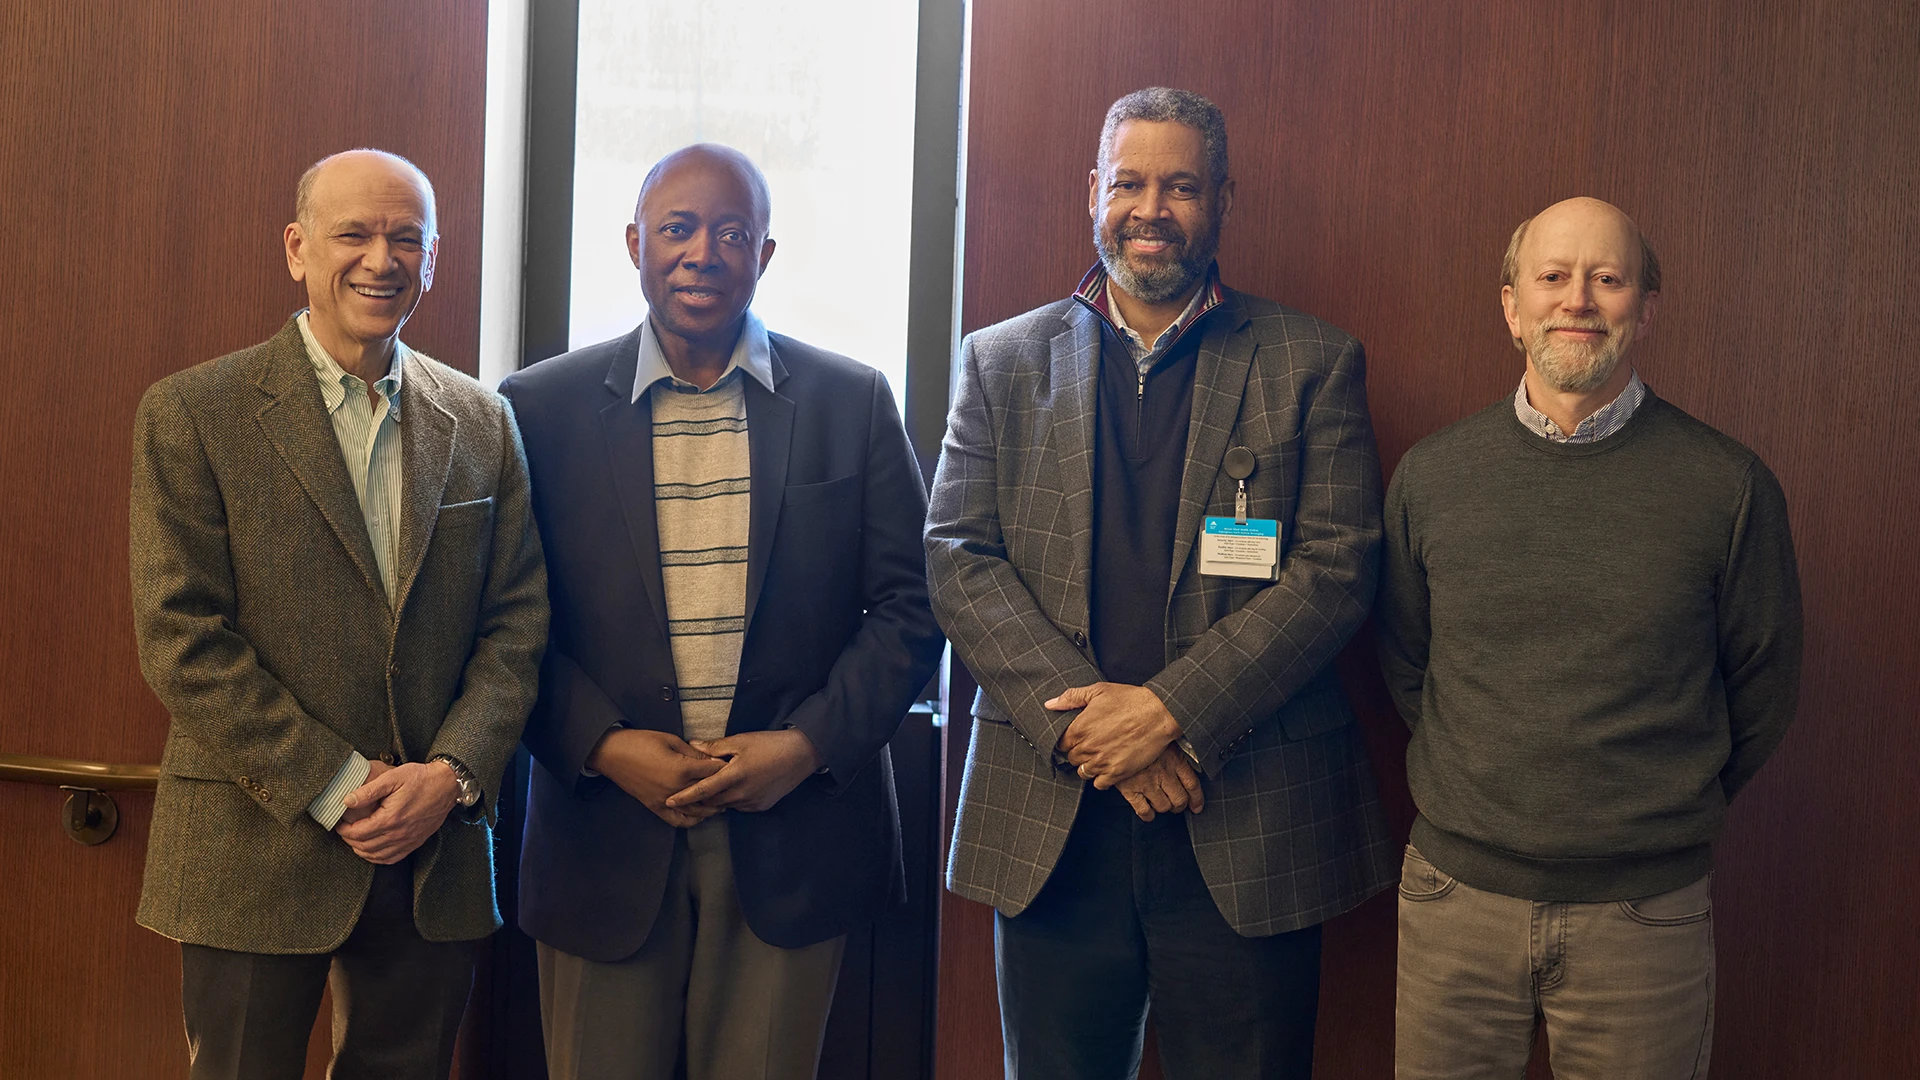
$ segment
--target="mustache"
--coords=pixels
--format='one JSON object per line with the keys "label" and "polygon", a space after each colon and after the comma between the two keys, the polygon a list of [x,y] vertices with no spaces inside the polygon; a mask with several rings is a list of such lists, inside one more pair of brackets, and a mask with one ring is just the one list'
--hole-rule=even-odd
{"label": "mustache", "polygon": [[1146,224],[1123,225],[1115,230],[1116,237],[1121,240],[1134,239],[1161,240],[1184,245],[1188,239],[1184,231],[1177,226],[1169,224],[1156,225]]}
{"label": "mustache", "polygon": [[1608,333],[1611,329],[1603,320],[1595,319],[1566,319],[1541,324],[1540,329],[1543,332],[1566,329],[1571,329],[1604,333]]}

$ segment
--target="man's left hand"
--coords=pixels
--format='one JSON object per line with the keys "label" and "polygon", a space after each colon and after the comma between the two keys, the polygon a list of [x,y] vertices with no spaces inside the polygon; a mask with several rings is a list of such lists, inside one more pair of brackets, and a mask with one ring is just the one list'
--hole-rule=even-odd
{"label": "man's left hand", "polygon": [[712,775],[667,798],[666,806],[677,809],[697,805],[750,812],[766,811],[825,764],[811,740],[796,728],[738,734],[711,741],[692,740],[689,745],[707,754],[728,760],[726,765]]}
{"label": "man's left hand", "polygon": [[1043,704],[1054,711],[1082,710],[1061,737],[1059,748],[1078,769],[1080,777],[1093,780],[1095,787],[1104,790],[1148,767],[1181,733],[1182,729],[1153,691],[1143,686],[1102,682],[1066,690]]}
{"label": "man's left hand", "polygon": [[366,816],[339,824],[335,830],[363,860],[387,866],[405,859],[441,827],[457,800],[458,788],[452,768],[444,762],[416,763],[398,765],[379,773],[347,796],[345,804],[349,812],[372,808]]}

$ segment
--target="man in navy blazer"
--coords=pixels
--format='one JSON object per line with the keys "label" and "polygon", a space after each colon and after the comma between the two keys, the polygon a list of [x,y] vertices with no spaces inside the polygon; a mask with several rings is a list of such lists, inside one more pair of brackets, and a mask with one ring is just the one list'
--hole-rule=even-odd
{"label": "man in navy blazer", "polygon": [[504,382],[526,443],[555,614],[537,702],[524,739],[535,760],[521,874],[521,926],[539,941],[543,1022],[553,1077],[672,1076],[683,1043],[688,1078],[812,1077],[845,935],[905,895],[888,741],[934,668],[942,642],[928,607],[921,536],[925,491],[886,380],[874,369],[766,330],[747,308],[773,249],[765,179],[747,158],[725,147],[692,146],[667,156],[647,176],[627,239],[651,311],[633,333],[534,365]]}

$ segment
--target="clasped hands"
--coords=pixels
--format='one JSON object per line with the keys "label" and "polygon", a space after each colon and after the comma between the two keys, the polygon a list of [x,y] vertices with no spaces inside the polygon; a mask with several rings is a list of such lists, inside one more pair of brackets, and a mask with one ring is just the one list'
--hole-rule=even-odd
{"label": "clasped hands", "polygon": [[1151,821],[1160,813],[1203,810],[1204,798],[1197,773],[1186,757],[1173,743],[1183,731],[1154,692],[1143,686],[1101,682],[1064,691],[1043,704],[1053,711],[1081,710],[1060,738],[1057,750],[1099,789],[1117,787],[1142,821]]}
{"label": "clasped hands", "polygon": [[377,865],[393,865],[408,856],[440,828],[458,800],[458,787],[453,770],[445,761],[414,762],[393,766],[370,759],[367,779],[344,799],[345,812],[333,830],[362,858]]}
{"label": "clasped hands", "polygon": [[771,807],[824,764],[811,739],[796,729],[747,732],[708,741],[688,741],[660,731],[618,728],[605,734],[589,755],[587,765],[613,782],[669,824],[679,828],[690,827],[726,809],[758,813]]}

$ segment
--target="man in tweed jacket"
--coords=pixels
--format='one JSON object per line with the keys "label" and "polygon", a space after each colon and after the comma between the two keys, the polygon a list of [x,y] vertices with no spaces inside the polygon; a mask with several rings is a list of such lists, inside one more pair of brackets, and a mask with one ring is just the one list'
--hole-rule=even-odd
{"label": "man in tweed jacket", "polygon": [[497,928],[490,829],[494,796],[531,704],[547,621],[544,570],[516,428],[503,401],[464,375],[405,348],[396,335],[431,282],[436,242],[431,186],[410,162],[359,150],[323,160],[301,180],[296,221],[285,230],[288,265],[311,304],[267,342],[172,375],[148,389],[135,420],[131,520],[133,607],[143,673],[173,718],[160,770],[139,922],[182,943],[184,1006],[193,1077],[300,1078],[322,989],[334,978],[334,1078],[445,1077],[471,981],[476,943]]}
{"label": "man in tweed jacket", "polygon": [[[932,497],[927,539],[933,606],[959,657],[981,683],[949,870],[953,891],[996,906],[996,949],[1008,1077],[1131,1077],[1150,1001],[1169,1077],[1309,1076],[1318,986],[1319,924],[1389,884],[1394,866],[1370,770],[1331,662],[1367,613],[1375,587],[1380,491],[1358,341],[1315,318],[1221,287],[1212,257],[1233,196],[1220,111],[1199,95],[1157,88],[1126,95],[1109,110],[1088,195],[1101,260],[1074,296],[970,335]],[[1239,480],[1245,475],[1246,520],[1276,522],[1275,567],[1260,580],[1202,573],[1202,520],[1235,514]]]}

